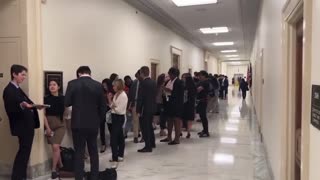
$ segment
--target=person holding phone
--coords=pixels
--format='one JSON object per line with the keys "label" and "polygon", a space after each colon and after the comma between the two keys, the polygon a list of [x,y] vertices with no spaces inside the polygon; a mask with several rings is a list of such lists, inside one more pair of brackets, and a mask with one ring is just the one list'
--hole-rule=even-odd
{"label": "person holding phone", "polygon": [[60,146],[64,137],[66,129],[64,118],[65,107],[64,104],[64,96],[59,94],[59,92],[61,85],[55,80],[51,80],[49,83],[49,87],[50,94],[44,98],[44,100],[45,104],[50,105],[50,108],[46,109],[45,114],[44,122],[46,131],[47,141],[48,139],[48,144],[52,145],[53,156],[52,161],[52,170],[51,179],[55,179],[59,178],[58,166],[61,169],[63,165],[61,160],[60,151]]}
{"label": "person holding phone", "polygon": [[31,152],[34,136],[34,129],[40,128],[40,123],[37,109],[42,109],[44,106],[39,106],[36,108],[33,103],[20,87],[20,86],[25,80],[28,72],[27,68],[21,65],[12,65],[10,73],[11,73],[11,80],[4,90],[3,95],[4,104],[7,115],[9,119],[11,133],[13,137],[14,136],[18,137],[19,143],[19,149],[17,153],[14,161],[11,179],[14,180],[23,180],[27,178],[27,167]]}

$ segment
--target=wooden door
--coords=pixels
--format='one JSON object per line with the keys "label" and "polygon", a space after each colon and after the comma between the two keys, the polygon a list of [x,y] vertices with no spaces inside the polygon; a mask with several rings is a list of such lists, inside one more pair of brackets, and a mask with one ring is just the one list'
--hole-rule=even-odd
{"label": "wooden door", "polygon": [[181,68],[179,66],[180,61],[179,63],[180,59],[180,55],[174,54],[173,53],[172,62],[172,67],[179,68],[177,69]]}
{"label": "wooden door", "polygon": [[151,79],[156,80],[157,80],[157,68],[158,64],[155,63],[151,63]]}

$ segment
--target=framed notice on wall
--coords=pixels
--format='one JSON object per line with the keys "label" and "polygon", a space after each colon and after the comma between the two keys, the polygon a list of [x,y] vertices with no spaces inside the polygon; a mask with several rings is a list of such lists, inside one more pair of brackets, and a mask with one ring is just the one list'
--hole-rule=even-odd
{"label": "framed notice on wall", "polygon": [[312,85],[312,98],[311,115],[311,124],[315,127],[320,130],[320,85]]}
{"label": "framed notice on wall", "polygon": [[49,84],[51,80],[55,80],[60,86],[59,94],[63,94],[63,72],[57,71],[45,71],[44,74],[44,83],[45,95],[48,95],[50,93],[49,90]]}

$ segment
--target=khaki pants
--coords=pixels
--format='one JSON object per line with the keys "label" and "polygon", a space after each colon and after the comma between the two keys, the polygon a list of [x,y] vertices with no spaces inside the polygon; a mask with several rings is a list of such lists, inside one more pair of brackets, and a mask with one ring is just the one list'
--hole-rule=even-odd
{"label": "khaki pants", "polygon": [[136,111],[136,107],[135,105],[132,109],[133,127],[134,138],[138,138],[139,134],[140,125],[139,120],[139,119],[138,115]]}

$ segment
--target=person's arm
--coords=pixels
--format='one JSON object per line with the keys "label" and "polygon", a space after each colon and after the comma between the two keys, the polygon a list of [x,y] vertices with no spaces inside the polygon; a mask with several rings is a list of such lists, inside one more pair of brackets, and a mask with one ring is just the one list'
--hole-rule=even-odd
{"label": "person's arm", "polygon": [[46,135],[49,136],[51,135],[52,131],[50,127],[46,116],[46,112],[44,110],[44,124],[46,131]]}
{"label": "person's arm", "polygon": [[32,105],[24,101],[25,100],[19,97],[21,96],[19,96],[13,91],[7,89],[4,91],[3,98],[5,103],[7,107],[7,111],[10,113],[17,113],[22,112],[25,108],[30,109],[34,108],[33,107]]}
{"label": "person's arm", "polygon": [[142,112],[143,107],[144,95],[146,93],[142,92],[145,90],[144,86],[144,82],[142,82],[144,81],[140,82],[140,86],[138,90],[138,97],[136,110],[137,114],[141,114]]}
{"label": "person's arm", "polygon": [[73,83],[69,82],[67,88],[65,98],[65,106],[68,107],[72,106],[72,102],[73,90],[72,84]]}

